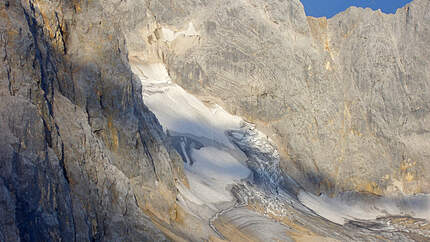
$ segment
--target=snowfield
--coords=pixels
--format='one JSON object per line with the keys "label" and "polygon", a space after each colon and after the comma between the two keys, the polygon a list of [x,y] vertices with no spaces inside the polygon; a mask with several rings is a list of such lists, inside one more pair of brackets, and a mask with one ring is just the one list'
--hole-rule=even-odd
{"label": "snowfield", "polygon": [[160,63],[146,64],[137,63],[131,67],[141,80],[144,103],[156,116],[165,131],[171,135],[188,137],[198,140],[211,140],[214,146],[206,146],[199,149],[185,147],[185,143],[181,142],[181,149],[186,161],[185,170],[190,186],[189,190],[182,185],[180,190],[183,197],[198,205],[209,205],[224,202],[230,202],[234,200],[227,187],[251,175],[245,164],[245,156],[237,155],[242,152],[236,148],[229,140],[225,133],[228,130],[240,129],[241,118],[231,115],[218,106],[209,107],[177,85],[172,82],[164,65]]}
{"label": "snowfield", "polygon": [[[277,190],[280,180],[288,176],[282,176],[279,172],[279,154],[266,136],[251,126],[246,127],[243,120],[239,117],[231,115],[217,105],[208,106],[176,84],[172,82],[164,65],[160,63],[142,63],[138,61],[131,61],[133,71],[141,80],[144,103],[157,117],[165,132],[169,135],[180,138],[180,143],[177,148],[186,162],[184,166],[189,183],[189,189],[182,184],[178,184],[179,195],[178,200],[181,205],[197,216],[204,214],[201,207],[209,208],[212,212],[203,216],[207,218],[220,210],[220,204],[227,203],[234,204],[234,198],[230,190],[231,186],[239,183],[251,175],[251,171],[247,166],[249,166],[262,177],[267,177],[267,181]],[[298,202],[310,209],[308,213],[317,214],[335,223],[343,225],[351,220],[371,220],[386,216],[410,216],[430,220],[430,197],[426,195],[419,195],[400,198],[361,197],[355,193],[343,193],[337,197],[331,198],[325,195],[317,196],[302,190],[297,194]],[[163,30],[167,40],[172,40],[179,34],[187,34]],[[234,140],[235,144],[231,142],[227,134]],[[190,146],[193,142],[201,145]],[[192,25],[188,32],[193,33]],[[242,151],[247,151],[248,158]]]}
{"label": "snowfield", "polygon": [[427,195],[406,196],[401,198],[377,197],[358,197],[357,193],[347,192],[343,193],[336,197],[331,198],[323,194],[319,196],[314,195],[304,191],[301,191],[298,196],[300,202],[321,216],[335,223],[343,225],[349,221],[358,220],[373,220],[380,217],[393,216],[410,216],[423,219],[430,221],[430,197]]}

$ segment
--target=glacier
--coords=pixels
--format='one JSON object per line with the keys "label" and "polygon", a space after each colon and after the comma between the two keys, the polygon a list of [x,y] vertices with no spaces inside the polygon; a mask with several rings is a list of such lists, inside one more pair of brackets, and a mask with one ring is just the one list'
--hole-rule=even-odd
{"label": "glacier", "polygon": [[[203,102],[172,81],[163,63],[144,63],[140,61],[131,61],[132,70],[141,79],[143,101],[156,116],[164,130],[183,159],[185,171],[189,184],[176,184],[179,191],[178,201],[189,213],[208,221],[211,228],[223,239],[222,233],[217,230],[214,223],[221,216],[227,216],[230,222],[242,228],[251,227],[255,229],[263,227],[272,231],[279,239],[288,240],[284,235],[289,231],[287,227],[273,221],[272,217],[284,217],[293,210],[301,216],[319,217],[340,225],[369,221],[373,224],[378,224],[379,230],[393,230],[389,223],[376,220],[379,218],[393,216],[410,216],[422,219],[430,220],[430,197],[426,195],[409,196],[402,199],[371,197],[353,192],[345,192],[335,197],[324,195],[317,196],[302,189],[292,178],[280,172],[279,161],[280,157],[275,146],[268,136],[258,130],[255,125],[239,117],[230,114],[217,104]],[[246,208],[251,200],[263,206],[263,216]],[[260,235],[262,240],[268,239]]]}

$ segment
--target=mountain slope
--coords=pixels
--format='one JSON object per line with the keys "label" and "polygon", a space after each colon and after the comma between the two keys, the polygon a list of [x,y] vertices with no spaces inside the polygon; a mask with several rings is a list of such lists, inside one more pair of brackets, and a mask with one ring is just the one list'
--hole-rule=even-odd
{"label": "mountain slope", "polygon": [[0,241],[128,241],[279,240],[311,239],[326,240],[426,240],[430,237],[429,214],[429,158],[430,100],[429,43],[430,4],[429,0],[415,0],[392,16],[368,9],[352,8],[330,19],[306,17],[299,0],[206,0],[73,1],[23,0],[0,3],[0,51],[3,63],[0,67]]}

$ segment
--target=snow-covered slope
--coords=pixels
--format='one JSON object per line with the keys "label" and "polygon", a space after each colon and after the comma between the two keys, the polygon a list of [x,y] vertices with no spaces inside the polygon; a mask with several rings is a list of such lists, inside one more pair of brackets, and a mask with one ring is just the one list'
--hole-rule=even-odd
{"label": "snow-covered slope", "polygon": [[336,197],[331,198],[323,194],[319,196],[314,195],[304,191],[301,191],[298,196],[299,200],[306,206],[321,216],[335,223],[343,225],[349,221],[360,220],[374,220],[380,217],[395,216],[409,216],[424,219],[430,221],[430,196],[422,194],[423,195],[408,196],[397,198],[366,196],[350,192],[345,192]]}
{"label": "snow-covered slope", "polygon": [[[356,193],[344,193],[337,197],[331,198],[324,195],[316,196],[300,189],[299,185],[289,177],[280,173],[278,152],[268,137],[259,131],[252,125],[243,121],[240,117],[231,115],[217,105],[207,105],[191,94],[172,82],[164,65],[160,63],[144,63],[137,61],[131,61],[133,71],[141,79],[144,102],[159,120],[164,130],[172,139],[177,150],[183,156],[185,172],[189,182],[189,188],[183,184],[177,184],[179,192],[178,202],[191,213],[204,219],[214,216],[215,218],[227,208],[224,218],[236,213],[234,205],[235,200],[230,189],[236,184],[243,184],[243,180],[253,174],[255,185],[264,187],[257,193],[251,190],[243,191],[244,197],[236,191],[235,196],[245,201],[251,196],[260,200],[261,204],[266,204],[266,213],[281,217],[287,211],[284,204],[293,204],[294,209],[312,216],[320,216],[332,222],[342,225],[351,221],[375,220],[380,217],[393,216],[410,216],[430,220],[430,197],[423,195],[406,197],[398,199],[392,198],[367,197]],[[263,219],[259,220],[267,225],[258,224],[253,220],[239,222],[230,217],[236,223],[257,228],[261,226],[266,226],[271,223]],[[284,234],[282,226],[276,230],[278,234]],[[217,232],[215,227],[211,224],[212,228]]]}
{"label": "snow-covered slope", "polygon": [[144,102],[157,117],[163,127],[164,130],[169,130],[170,133],[178,133],[202,138],[203,137],[215,141],[233,148],[231,145],[224,132],[231,129],[239,129],[241,120],[240,118],[229,114],[217,105],[209,108],[199,100],[171,81],[166,69],[163,64],[159,63],[153,64],[139,64],[133,65],[133,71],[141,78],[143,92]]}
{"label": "snow-covered slope", "polygon": [[[249,176],[250,172],[245,163],[246,156],[230,142],[225,131],[239,129],[241,125],[241,118],[229,114],[220,107],[216,105],[209,107],[177,85],[171,81],[165,66],[160,63],[145,64],[134,62],[133,71],[141,78],[144,102],[157,117],[164,130],[172,136],[183,137],[179,145],[179,150],[187,162],[185,170],[190,185],[189,189],[183,186],[179,189],[185,199],[199,205],[207,205],[214,209],[213,204],[233,201],[233,197],[227,187]],[[185,138],[205,145],[201,147],[190,147],[188,142],[184,142]]]}

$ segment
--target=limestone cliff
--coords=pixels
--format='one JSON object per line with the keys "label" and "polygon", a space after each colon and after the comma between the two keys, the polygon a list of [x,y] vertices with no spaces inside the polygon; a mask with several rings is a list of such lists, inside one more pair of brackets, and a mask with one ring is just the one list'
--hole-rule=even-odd
{"label": "limestone cliff", "polygon": [[0,6],[1,59],[0,106],[0,152],[1,156],[0,169],[0,241],[87,241],[100,240],[123,241],[162,240],[167,239],[153,223],[149,217],[159,218],[158,223],[166,225],[175,220],[176,180],[184,180],[181,159],[166,143],[164,134],[155,117],[143,104],[140,84],[133,75],[128,64],[124,36],[118,30],[120,19],[109,16],[109,6],[93,1],[3,1]]}

